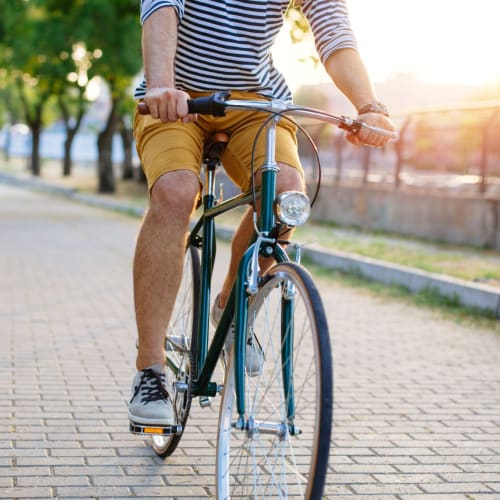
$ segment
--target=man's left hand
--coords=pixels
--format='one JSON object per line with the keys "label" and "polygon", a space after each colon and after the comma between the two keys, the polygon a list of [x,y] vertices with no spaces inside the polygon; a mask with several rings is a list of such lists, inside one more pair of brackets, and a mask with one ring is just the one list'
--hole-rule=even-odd
{"label": "man's left hand", "polygon": [[[354,145],[362,145],[362,144],[374,147],[383,147],[389,142],[390,137],[378,134],[362,127],[357,133],[348,132],[346,135],[346,139]],[[369,125],[392,132],[396,132],[397,128],[389,117],[378,113],[367,112],[369,113],[360,114],[357,119]]]}

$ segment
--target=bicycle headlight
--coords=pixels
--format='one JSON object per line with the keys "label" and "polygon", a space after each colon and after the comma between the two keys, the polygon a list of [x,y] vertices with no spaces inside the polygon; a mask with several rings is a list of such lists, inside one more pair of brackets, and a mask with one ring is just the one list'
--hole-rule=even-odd
{"label": "bicycle headlight", "polygon": [[310,202],[308,197],[304,193],[297,191],[285,191],[278,195],[274,203],[274,211],[276,216],[281,222],[289,225],[290,226],[297,226],[305,223],[309,217],[310,213]]}

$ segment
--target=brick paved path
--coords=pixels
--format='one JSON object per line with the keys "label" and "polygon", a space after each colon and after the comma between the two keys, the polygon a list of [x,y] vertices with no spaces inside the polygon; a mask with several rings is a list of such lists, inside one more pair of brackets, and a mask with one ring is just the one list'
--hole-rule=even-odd
{"label": "brick paved path", "polygon": [[[217,407],[201,411],[197,404],[177,454],[165,463],[153,456],[145,441],[127,433],[126,403],[134,370],[134,331],[131,288],[131,255],[139,221],[105,211],[0,185],[0,498],[202,498],[214,496],[214,454]],[[324,282],[322,286],[333,329],[336,385],[335,429],[327,494],[329,498],[467,499],[500,498],[500,334],[454,323],[396,300],[377,298],[366,292]]]}

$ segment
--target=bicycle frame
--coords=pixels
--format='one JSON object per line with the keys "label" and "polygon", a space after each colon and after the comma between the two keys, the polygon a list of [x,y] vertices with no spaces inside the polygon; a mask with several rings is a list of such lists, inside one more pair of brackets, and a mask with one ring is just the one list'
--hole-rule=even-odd
{"label": "bicycle frame", "polygon": [[[279,117],[275,117],[268,122],[266,133],[266,160],[261,168],[262,178],[260,190],[255,194],[261,198],[261,207],[258,228],[259,238],[256,234],[253,241],[244,254],[239,266],[237,278],[210,346],[208,347],[211,281],[216,251],[214,218],[238,207],[251,203],[254,199],[254,194],[251,190],[215,205],[215,168],[206,167],[206,185],[203,200],[203,213],[188,237],[188,243],[201,247],[201,270],[199,318],[197,337],[197,355],[193,372],[195,376],[192,386],[193,396],[215,396],[218,386],[211,379],[224,344],[225,337],[233,319],[235,330],[235,353],[237,407],[241,419],[245,412],[244,393],[244,351],[246,332],[247,293],[248,277],[252,272],[256,280],[256,257],[260,253],[271,255],[279,262],[289,261],[288,255],[282,248],[267,238],[275,223],[273,204],[276,194],[276,178],[279,168],[275,160],[276,126]],[[202,240],[200,245],[200,231],[202,235]],[[294,402],[288,398],[292,407]]]}

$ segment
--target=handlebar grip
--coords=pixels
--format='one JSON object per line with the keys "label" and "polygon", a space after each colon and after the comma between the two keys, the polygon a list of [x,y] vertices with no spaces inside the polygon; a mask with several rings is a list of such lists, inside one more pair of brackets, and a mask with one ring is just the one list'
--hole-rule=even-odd
{"label": "handlebar grip", "polygon": [[[188,112],[191,114],[200,114],[216,116],[225,116],[225,102],[230,96],[230,91],[221,91],[208,96],[191,99],[187,100],[188,108]],[[139,114],[146,115],[151,114],[146,102],[142,101],[137,104],[137,109]]]}
{"label": "handlebar grip", "polygon": [[386,130],[379,127],[372,126],[370,125],[366,125],[365,123],[361,122],[362,123],[361,128],[366,128],[375,133],[383,136],[388,137],[393,140],[397,140],[399,138],[399,134],[396,132]]}
{"label": "handlebar grip", "polygon": [[189,113],[193,114],[197,113],[200,114],[216,116],[225,116],[225,102],[231,94],[227,91],[220,91],[209,96],[196,98],[188,100],[188,109]]}

